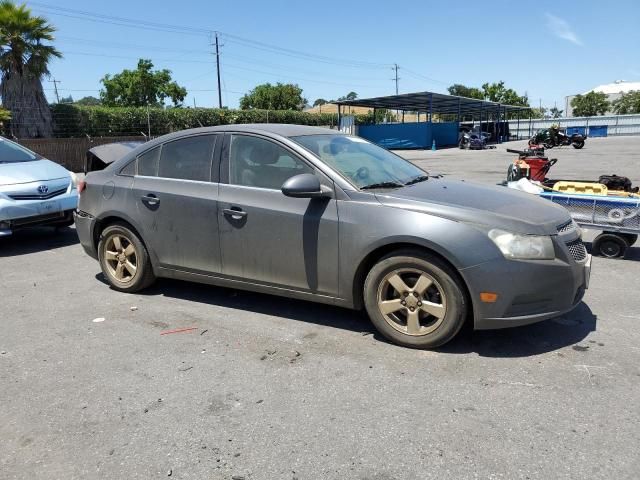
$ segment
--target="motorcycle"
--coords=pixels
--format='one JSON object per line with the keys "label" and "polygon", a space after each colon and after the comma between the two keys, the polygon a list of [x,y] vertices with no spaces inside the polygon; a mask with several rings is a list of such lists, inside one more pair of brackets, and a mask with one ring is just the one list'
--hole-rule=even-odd
{"label": "motorcycle", "polygon": [[575,149],[580,149],[584,147],[586,138],[583,135],[576,133],[569,136],[563,131],[557,131],[556,140],[553,140],[549,129],[541,129],[536,132],[529,141],[529,146],[540,145],[544,145],[545,148],[549,149],[558,146],[565,146],[572,145]]}
{"label": "motorcycle", "polygon": [[468,132],[463,132],[461,136],[458,144],[460,149],[485,149],[487,145],[487,137],[483,134],[479,134],[473,131]]}

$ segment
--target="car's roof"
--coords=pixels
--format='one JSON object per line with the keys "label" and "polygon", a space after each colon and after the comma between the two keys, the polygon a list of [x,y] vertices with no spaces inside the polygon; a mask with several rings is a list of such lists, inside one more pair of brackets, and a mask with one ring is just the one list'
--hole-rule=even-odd
{"label": "car's roof", "polygon": [[323,127],[308,126],[291,124],[280,124],[261,123],[257,124],[235,124],[200,128],[185,130],[175,133],[200,133],[226,131],[255,132],[253,133],[269,133],[287,137],[292,137],[306,135],[331,134],[339,134],[342,132]]}

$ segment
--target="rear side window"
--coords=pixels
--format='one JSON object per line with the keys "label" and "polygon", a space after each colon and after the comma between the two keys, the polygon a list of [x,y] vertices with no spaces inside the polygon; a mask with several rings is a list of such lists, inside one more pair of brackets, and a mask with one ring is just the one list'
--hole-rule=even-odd
{"label": "rear side window", "polygon": [[160,147],[158,146],[146,152],[138,157],[137,164],[137,175],[144,176],[158,176],[158,167],[160,155]]}
{"label": "rear side window", "polygon": [[215,145],[216,135],[202,135],[182,139],[166,143],[162,147],[158,170],[158,177],[188,180],[203,181],[211,181],[211,168],[213,152]]}
{"label": "rear side window", "polygon": [[121,169],[120,174],[121,175],[131,176],[135,175],[136,171],[136,161],[130,161],[126,166]]}

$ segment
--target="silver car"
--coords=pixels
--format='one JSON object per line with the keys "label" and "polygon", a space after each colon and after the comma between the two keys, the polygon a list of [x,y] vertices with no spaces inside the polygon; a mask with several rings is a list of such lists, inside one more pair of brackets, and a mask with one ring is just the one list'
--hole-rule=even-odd
{"label": "silver car", "polygon": [[73,224],[73,213],[78,205],[77,180],[75,174],[27,149],[0,136],[0,237],[11,235],[15,229],[39,225],[67,226]]}
{"label": "silver car", "polygon": [[400,157],[362,139],[321,128],[291,125],[233,125],[180,131],[143,144],[99,172],[89,173],[82,185],[76,226],[84,251],[99,261],[105,277],[114,289],[132,293],[150,285],[156,277],[168,277],[274,294],[359,309],[364,307],[378,330],[393,342],[410,347],[433,349],[454,337],[468,318],[477,329],[517,326],[558,316],[574,308],[581,300],[589,281],[590,259],[581,240],[581,233],[565,209],[527,194],[502,188],[435,178]]}

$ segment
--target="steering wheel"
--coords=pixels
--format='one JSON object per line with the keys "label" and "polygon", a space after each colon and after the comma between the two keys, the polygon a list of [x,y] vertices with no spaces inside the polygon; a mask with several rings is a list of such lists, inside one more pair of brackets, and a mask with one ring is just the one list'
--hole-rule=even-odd
{"label": "steering wheel", "polygon": [[368,167],[364,166],[359,168],[353,176],[355,180],[365,180],[369,178],[369,174],[370,174]]}

